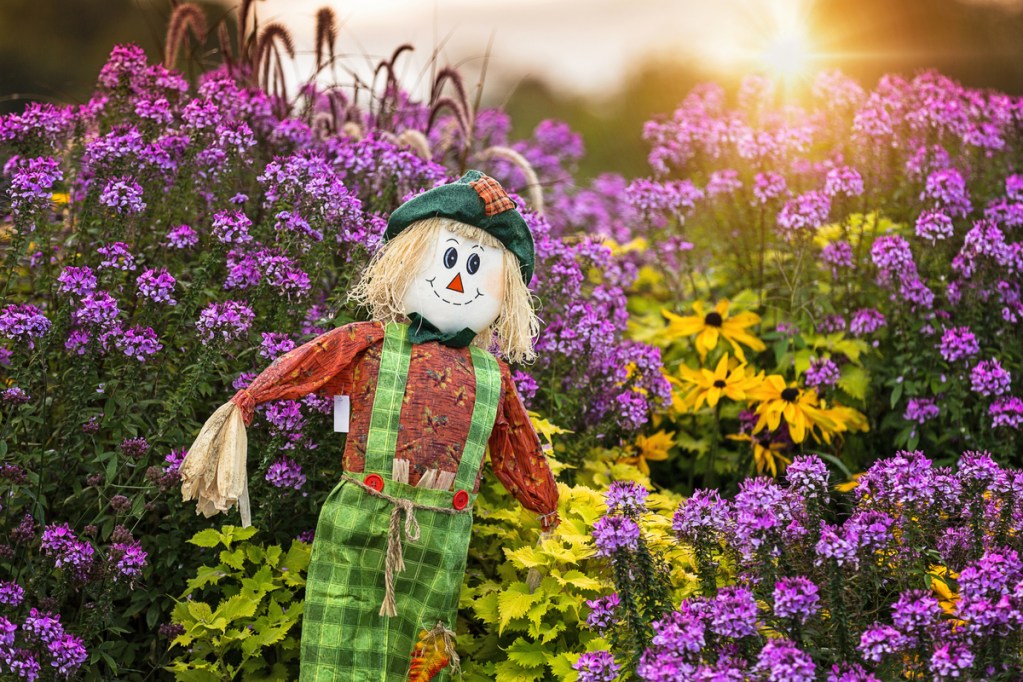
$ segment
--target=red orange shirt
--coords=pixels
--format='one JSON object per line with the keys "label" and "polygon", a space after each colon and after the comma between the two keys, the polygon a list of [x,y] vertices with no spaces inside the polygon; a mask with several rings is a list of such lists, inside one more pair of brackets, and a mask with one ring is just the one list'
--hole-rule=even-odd
{"label": "red orange shirt", "polygon": [[[279,357],[246,388],[231,398],[242,409],[246,424],[250,424],[256,404],[278,399],[296,399],[310,393],[351,396],[352,414],[342,465],[347,473],[361,473],[365,465],[365,450],[384,335],[382,322],[361,322],[337,328]],[[469,348],[451,348],[435,342],[412,345],[408,377],[401,413],[395,457],[408,460],[412,486],[429,468],[456,473],[469,428],[475,399],[475,377]],[[557,525],[558,490],[537,436],[513,383],[508,365],[499,359],[502,389],[494,426],[488,443],[492,467],[499,480],[523,506],[539,515],[545,528]],[[476,478],[475,492],[482,476],[482,467]]]}

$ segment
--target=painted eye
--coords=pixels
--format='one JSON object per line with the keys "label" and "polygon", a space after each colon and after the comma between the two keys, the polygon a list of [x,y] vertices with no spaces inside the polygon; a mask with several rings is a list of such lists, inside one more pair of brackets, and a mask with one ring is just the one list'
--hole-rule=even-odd
{"label": "painted eye", "polygon": [[475,274],[479,270],[480,264],[480,258],[478,254],[473,253],[468,258],[466,267],[469,274]]}
{"label": "painted eye", "polygon": [[457,250],[453,247],[449,247],[446,251],[443,258],[443,262],[446,268],[453,268],[457,264],[458,256]]}

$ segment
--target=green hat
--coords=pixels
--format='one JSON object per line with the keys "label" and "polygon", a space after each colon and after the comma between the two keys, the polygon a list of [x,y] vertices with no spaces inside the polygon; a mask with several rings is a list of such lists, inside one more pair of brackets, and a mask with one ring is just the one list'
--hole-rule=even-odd
{"label": "green hat", "polygon": [[391,214],[384,236],[384,241],[391,239],[415,222],[434,217],[444,217],[479,228],[493,236],[518,258],[523,281],[528,285],[532,278],[535,262],[533,238],[525,221],[517,210],[515,204],[496,180],[476,170],[470,170],[458,181],[433,188],[411,199],[400,206]]}

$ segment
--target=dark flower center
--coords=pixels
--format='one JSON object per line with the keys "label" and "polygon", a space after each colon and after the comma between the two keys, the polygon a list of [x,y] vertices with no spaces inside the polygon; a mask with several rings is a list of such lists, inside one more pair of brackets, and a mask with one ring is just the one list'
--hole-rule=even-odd
{"label": "dark flower center", "polygon": [[722,388],[726,387],[726,382],[723,380],[718,379],[714,382],[713,386],[718,388]]}
{"label": "dark flower center", "polygon": [[783,390],[780,395],[783,400],[790,402],[794,402],[798,398],[799,394],[799,390],[794,387],[790,387]]}
{"label": "dark flower center", "polygon": [[723,319],[719,313],[715,311],[712,311],[705,316],[705,324],[709,326],[720,327],[722,326]]}

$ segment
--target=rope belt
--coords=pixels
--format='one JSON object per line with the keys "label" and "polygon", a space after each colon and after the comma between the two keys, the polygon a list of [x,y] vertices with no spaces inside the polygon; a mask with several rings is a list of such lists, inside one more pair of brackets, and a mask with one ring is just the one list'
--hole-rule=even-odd
{"label": "rope belt", "polygon": [[359,485],[365,492],[385,500],[392,504],[388,534],[388,545],[385,563],[385,596],[379,614],[380,616],[391,617],[397,615],[395,602],[394,587],[395,576],[404,570],[401,515],[405,516],[404,531],[405,538],[411,542],[417,542],[420,537],[420,526],[415,517],[415,509],[447,514],[468,513],[469,509],[459,510],[416,503],[408,499],[398,498],[377,491],[354,478],[342,473],[342,479]]}

